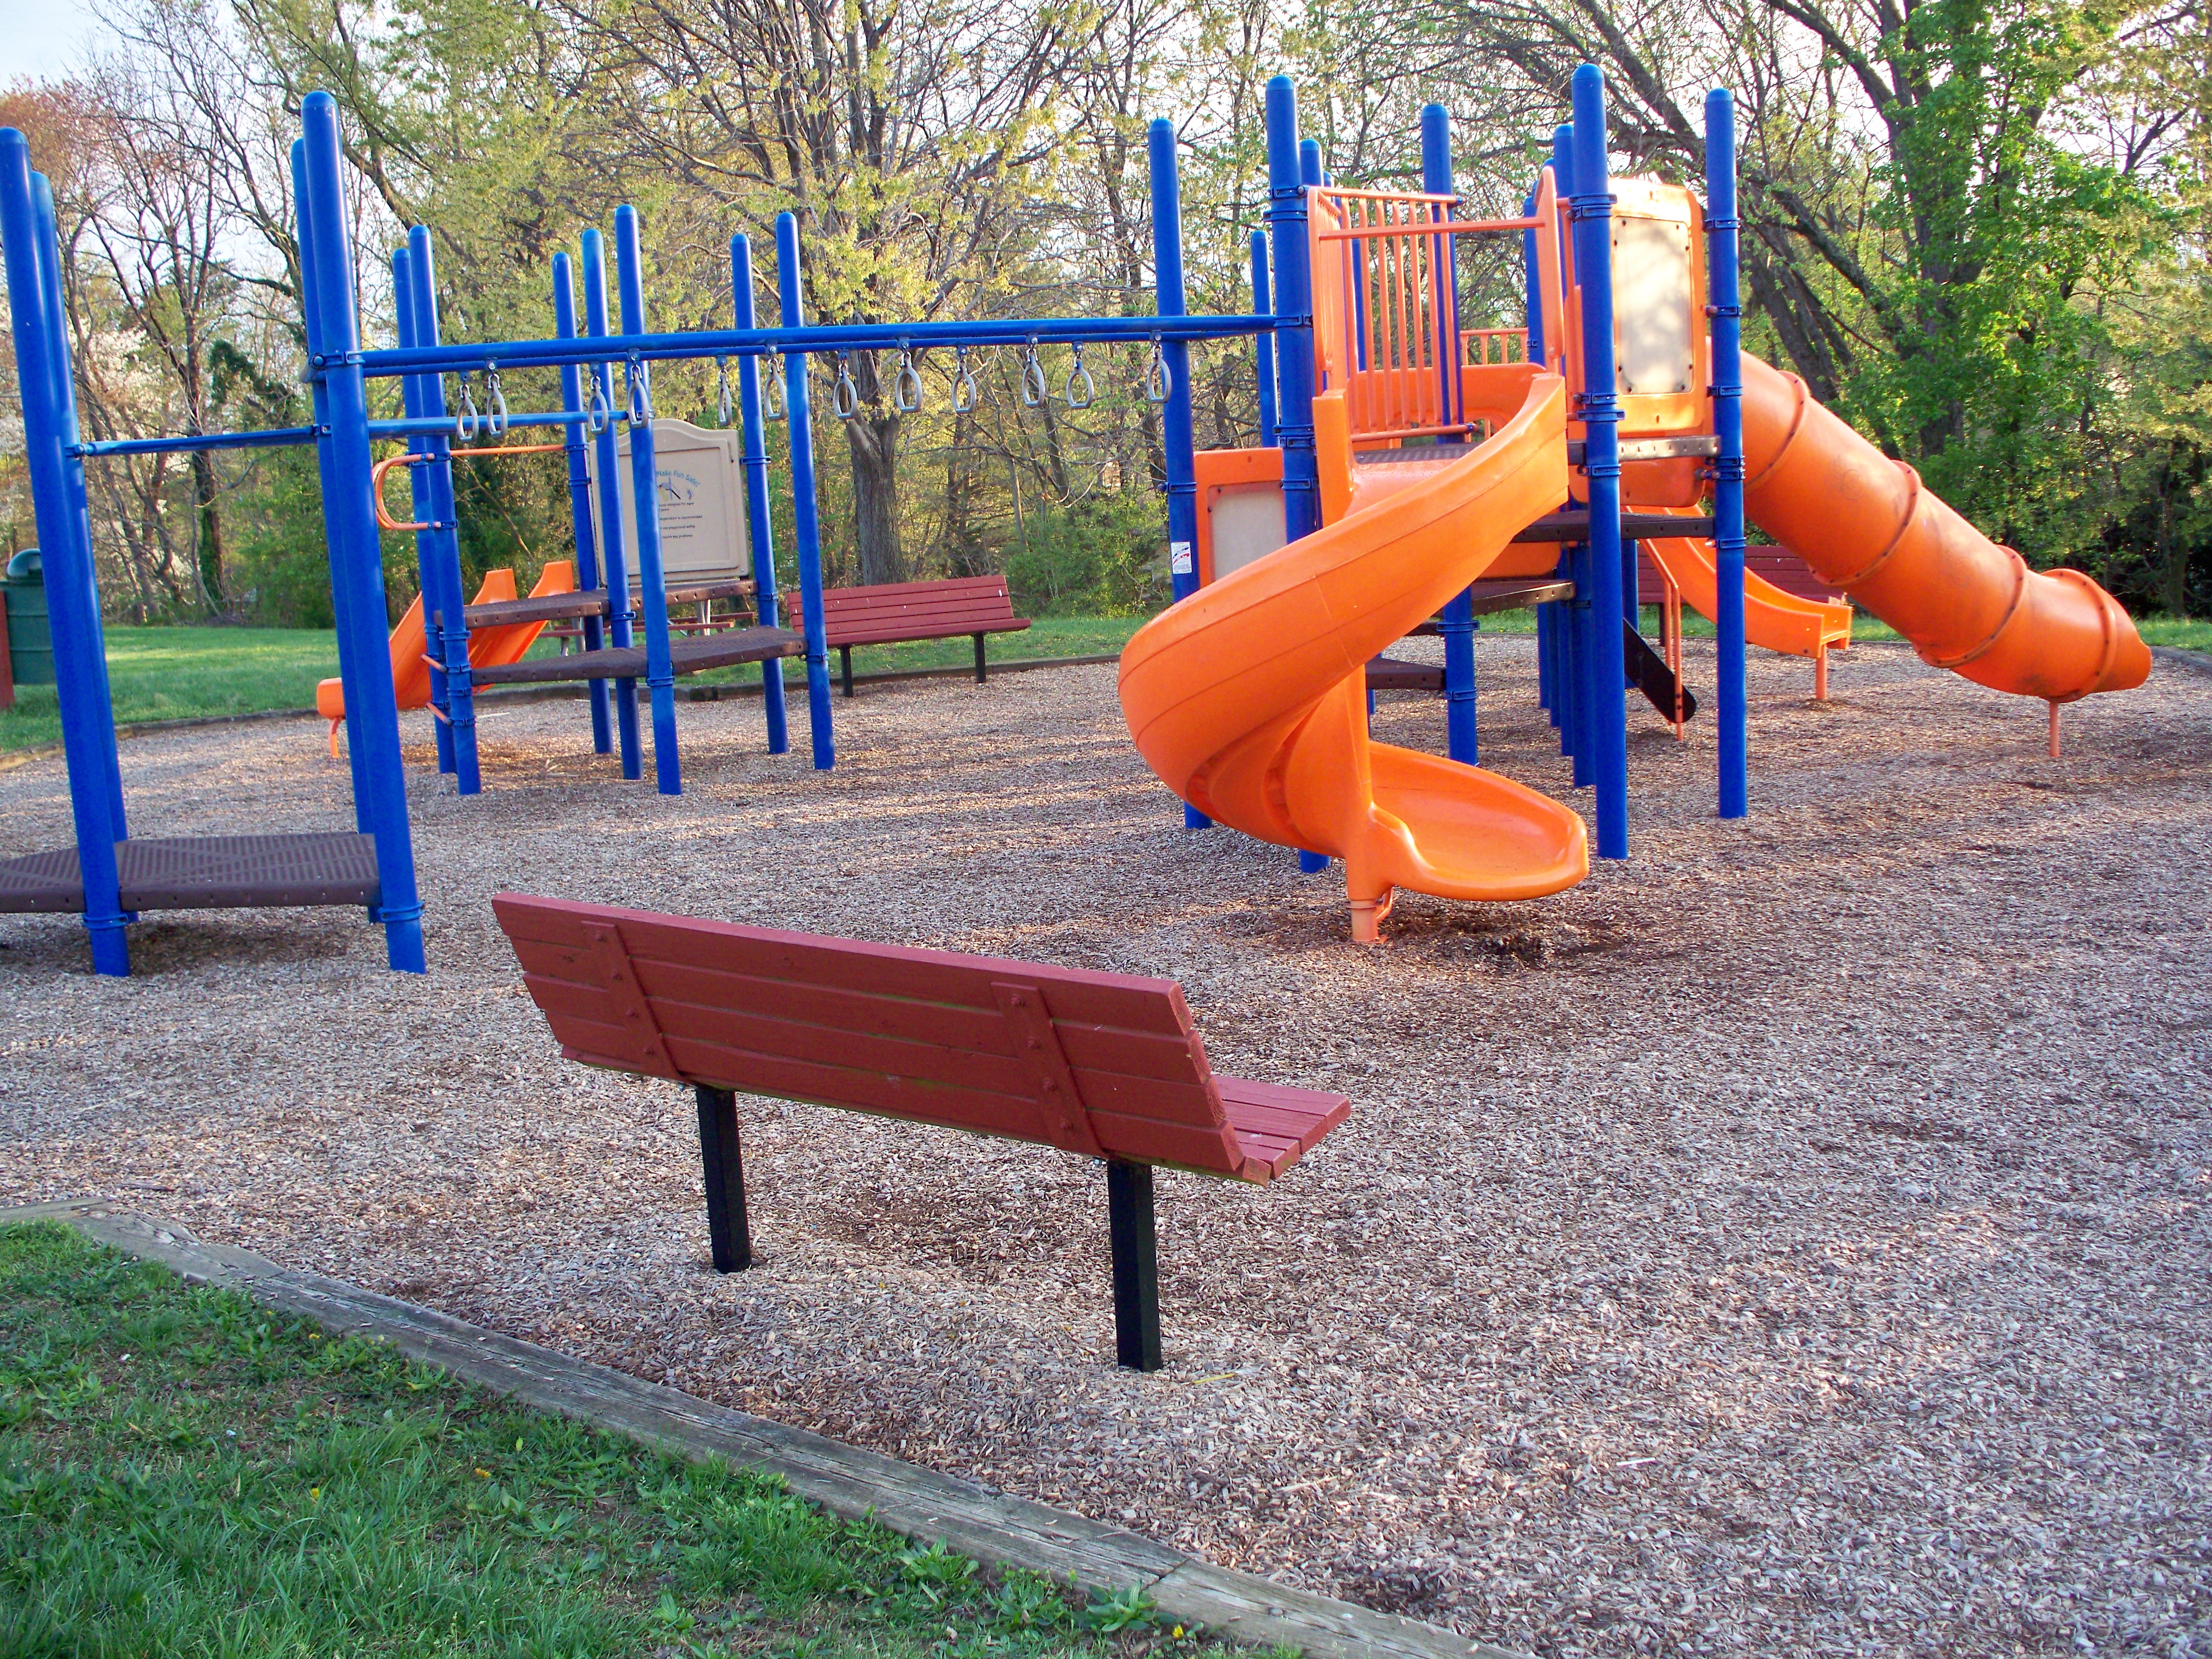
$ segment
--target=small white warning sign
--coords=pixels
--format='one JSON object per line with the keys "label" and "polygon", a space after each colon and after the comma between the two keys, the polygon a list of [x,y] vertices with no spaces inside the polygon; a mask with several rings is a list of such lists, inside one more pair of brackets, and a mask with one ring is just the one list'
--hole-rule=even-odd
{"label": "small white warning sign", "polygon": [[1176,540],[1170,542],[1171,573],[1175,574],[1191,574],[1194,569],[1192,544],[1187,541]]}

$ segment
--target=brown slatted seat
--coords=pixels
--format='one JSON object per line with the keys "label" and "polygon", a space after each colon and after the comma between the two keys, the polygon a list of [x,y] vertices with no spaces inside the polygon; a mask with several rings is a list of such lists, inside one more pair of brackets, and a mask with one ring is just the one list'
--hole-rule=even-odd
{"label": "brown slatted seat", "polygon": [[1107,1161],[1119,1358],[1143,1370],[1160,1364],[1151,1174],[1156,1164],[1258,1183],[1275,1179],[1349,1115],[1344,1097],[1213,1075],[1178,986],[1164,981],[843,939],[504,893],[493,904],[525,972],[525,981],[569,1060],[690,1084],[696,1090],[714,1266],[732,1272],[750,1262],[733,1094],[767,1095],[1037,1143]]}
{"label": "brown slatted seat", "polygon": [[844,695],[854,695],[851,653],[854,647],[973,635],[976,681],[986,681],[986,636],[992,633],[1027,630],[1031,622],[1014,616],[1006,580],[1000,575],[939,580],[825,590],[822,597],[827,643],[839,650]]}
{"label": "brown slatted seat", "polygon": [[[376,904],[381,890],[373,837],[350,831],[307,834],[127,840],[115,843],[121,908],[125,911]],[[0,912],[81,913],[85,903],[78,853],[71,848],[0,862]]]}

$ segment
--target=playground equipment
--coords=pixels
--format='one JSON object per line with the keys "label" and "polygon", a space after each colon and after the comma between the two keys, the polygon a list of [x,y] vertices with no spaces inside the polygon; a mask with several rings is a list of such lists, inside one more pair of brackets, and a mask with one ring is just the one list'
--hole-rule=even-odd
{"label": "playground equipment", "polygon": [[[1583,823],[1571,809],[1477,769],[1473,644],[1476,611],[1504,602],[1537,605],[1540,690],[1580,786],[1594,786],[1599,855],[1628,854],[1625,689],[1650,684],[1638,622],[1634,544],[1650,539],[1684,589],[1709,586],[1719,637],[1719,810],[1724,818],[1747,811],[1744,667],[1747,603],[1765,637],[1795,641],[1821,665],[1849,618],[1746,586],[1746,513],[1914,643],[1925,660],[2052,706],[2077,697],[2142,684],[2150,659],[2124,611],[2085,575],[2037,573],[1984,538],[1786,377],[1740,350],[1732,103],[1723,90],[1707,100],[1706,200],[1655,179],[1608,178],[1602,76],[1587,64],[1574,77],[1573,112],[1519,218],[1466,222],[1451,187],[1446,112],[1424,111],[1422,192],[1341,190],[1326,181],[1317,146],[1299,140],[1293,88],[1279,76],[1267,93],[1274,329],[1272,400],[1262,392],[1262,451],[1192,457],[1188,477],[1229,514],[1204,528],[1176,509],[1176,456],[1170,447],[1170,531],[1180,602],[1139,632],[1122,656],[1121,696],[1132,737],[1197,823],[1214,819],[1299,851],[1309,869],[1342,858],[1355,938],[1372,942],[1399,887],[1453,898],[1516,899],[1559,890],[1587,872]],[[1363,692],[1369,660],[1434,616],[1445,646],[1449,761],[1370,742]],[[1521,235],[1528,294],[1525,330],[1462,329],[1454,258],[1458,238]],[[1270,286],[1255,237],[1255,295]],[[1277,501],[1283,546],[1267,548]]]}

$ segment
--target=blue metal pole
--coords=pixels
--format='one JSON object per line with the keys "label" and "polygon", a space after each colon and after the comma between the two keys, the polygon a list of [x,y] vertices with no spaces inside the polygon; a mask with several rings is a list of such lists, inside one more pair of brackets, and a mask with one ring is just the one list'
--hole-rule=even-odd
{"label": "blue metal pole", "polygon": [[[395,331],[402,347],[416,344],[415,299],[409,251],[404,246],[394,251],[390,258],[393,279]],[[441,590],[433,531],[415,532],[419,592],[425,615],[426,641],[429,640],[428,612],[441,605]],[[430,467],[427,463],[407,467],[412,521],[435,522],[428,476]],[[435,717],[433,721],[437,766],[441,774],[455,770],[450,720]],[[410,422],[421,417],[425,376],[408,375],[400,379],[404,412]],[[425,652],[431,656],[431,705],[442,714],[448,708],[443,673],[432,652]],[[428,456],[434,453],[428,434],[414,433],[409,439],[410,454]]]}
{"label": "blue metal pole", "polygon": [[422,972],[425,961],[391,666],[381,631],[386,610],[380,546],[370,499],[370,453],[364,377],[361,368],[341,173],[342,151],[336,102],[319,91],[302,100],[308,209],[316,258],[314,271],[325,350],[315,368],[325,382],[331,435],[323,485],[326,497],[336,496],[338,537],[331,549],[333,581],[349,583],[361,702],[349,709],[349,740],[362,750],[380,875],[379,918],[386,927],[388,961],[394,970]]}
{"label": "blue metal pole", "polygon": [[[567,467],[579,590],[588,592],[602,588],[583,430],[579,422],[564,424]],[[563,339],[577,336],[577,319],[571,262],[566,252],[556,252],[551,264],[556,335]],[[605,680],[587,681],[594,752],[604,755],[612,751],[610,692]],[[585,410],[581,373],[575,364],[562,365],[560,374],[564,413],[574,416]],[[604,648],[605,631],[602,618],[588,616],[581,619],[581,644],[586,653]]]}
{"label": "blue metal pole", "polygon": [[1320,519],[1313,415],[1314,375],[1311,283],[1307,233],[1307,196],[1300,169],[1295,89],[1288,76],[1277,76],[1267,83],[1266,106],[1270,194],[1268,217],[1274,257],[1279,441],[1283,451],[1283,491],[1286,539],[1295,542],[1319,527]]}
{"label": "blue metal pole", "polygon": [[87,481],[82,459],[76,452],[81,439],[65,303],[60,277],[59,245],[53,200],[45,175],[33,174],[32,187],[47,314],[56,328],[53,396],[64,447],[64,474],[72,507],[70,522],[74,531],[89,655],[83,659],[96,686],[100,703],[110,714],[96,732],[96,748],[104,774],[111,828],[117,842],[127,838],[128,830],[112,714],[112,704],[92,540]]}
{"label": "blue metal pole", "polygon": [[[813,755],[816,769],[830,770],[835,763],[814,458],[811,434],[807,356],[803,350],[784,353],[787,421],[793,484],[794,542],[799,576]],[[781,324],[786,329],[797,328],[803,324],[803,282],[796,217],[788,211],[778,215],[775,229]]]}
{"label": "blue metal pole", "polygon": [[[647,674],[654,742],[657,787],[663,795],[681,793],[681,771],[676,725],[666,593],[662,555],[653,433],[649,369],[641,362],[629,365],[627,376],[630,422],[631,465],[639,573],[647,638]],[[625,333],[645,332],[641,246],[636,210],[627,204],[617,209],[615,229],[621,316]]]}
{"label": "blue metal pole", "polygon": [[[319,361],[324,350],[318,286],[313,276],[319,268],[308,206],[305,141],[294,142],[290,155],[298,255],[301,275],[300,297],[307,354],[311,362]],[[356,672],[350,584],[333,580],[331,588],[334,624],[343,696],[349,720],[362,702]],[[331,450],[327,391],[320,374],[310,374],[308,382],[319,478],[331,477],[336,464]],[[372,832],[371,794],[363,749],[349,736],[346,744],[357,833]],[[338,544],[337,500],[325,490],[321,505],[327,548]]]}
{"label": "blue metal pole", "polygon": [[[1321,148],[1316,139],[1302,138],[1297,146],[1300,184],[1307,190],[1325,185],[1326,177]],[[1302,873],[1315,874],[1326,871],[1329,862],[1328,855],[1302,849],[1297,853]],[[1364,353],[1365,349],[1364,284],[1354,289],[1352,301],[1359,319],[1357,333],[1363,355],[1359,367],[1366,367]],[[1308,309],[1310,313],[1311,274],[1310,246],[1302,234],[1299,244],[1307,258]],[[1314,528],[1320,527],[1317,483],[1314,498]],[[1375,702],[1370,691],[1367,697],[1368,715],[1371,721]],[[1309,368],[1309,392],[1312,392],[1312,370]],[[1300,198],[1302,204],[1308,200],[1302,190]]]}
{"label": "blue metal pole", "polygon": [[[468,635],[464,611],[467,599],[459,538],[457,500],[448,437],[434,430],[425,438],[432,460],[422,467],[432,529],[424,532],[435,585],[427,592],[424,617],[432,666],[433,707],[445,712],[458,793],[474,796],[481,791]],[[439,344],[441,334],[432,238],[426,226],[411,227],[407,235],[415,337],[424,345]],[[447,412],[441,374],[421,376],[420,408],[426,417],[441,420]]]}
{"label": "blue metal pole", "polygon": [[1578,67],[1573,79],[1576,260],[1583,330],[1583,386],[1580,401],[1589,493],[1592,708],[1589,729],[1594,750],[1599,856],[1626,859],[1628,849],[1625,654],[1622,629],[1620,492],[1610,243],[1612,196],[1608,185],[1604,81],[1595,64]]}
{"label": "blue metal pole", "polygon": [[[1575,586],[1573,598],[1561,603],[1559,691],[1561,697],[1559,730],[1561,753],[1572,760],[1571,782],[1577,788],[1591,783],[1590,746],[1587,735],[1589,595],[1585,544],[1564,548],[1558,570]],[[1573,128],[1564,125],[1554,129],[1553,162],[1556,198],[1567,204],[1570,224],[1572,217]],[[1551,343],[1556,370],[1567,374],[1574,354],[1571,341],[1565,339]],[[1562,249],[1562,283],[1572,284],[1571,264]]]}
{"label": "blue metal pole", "polygon": [[[1471,588],[1452,597],[1443,607],[1438,623],[1444,653],[1448,755],[1452,760],[1472,766],[1478,761],[1478,694],[1474,645],[1475,622]],[[1446,422],[1452,418],[1456,399],[1456,323],[1450,238],[1437,237],[1437,289],[1431,295],[1433,325],[1442,379],[1442,410]],[[1454,195],[1449,113],[1443,106],[1431,103],[1420,112],[1420,136],[1425,194]]]}
{"label": "blue metal pole", "polygon": [[[634,643],[633,620],[620,500],[612,368],[603,361],[591,368],[594,404],[608,414],[593,441],[605,580],[610,607],[607,631],[613,648],[626,649]],[[611,331],[603,240],[595,227],[581,232],[580,257],[584,280],[586,337],[605,338]],[[643,775],[635,678],[615,680],[612,701],[623,778],[636,781]]]}
{"label": "blue metal pole", "polygon": [[[1172,599],[1177,604],[1199,590],[1201,578],[1196,564],[1197,507],[1188,348],[1183,340],[1169,340],[1160,345],[1170,386],[1164,411],[1164,476]],[[1153,120],[1148,131],[1148,166],[1152,200],[1156,280],[1156,312],[1164,318],[1187,315],[1187,294],[1181,241],[1179,183],[1175,124],[1164,118]],[[1183,811],[1186,829],[1210,828],[1209,817],[1185,802]]]}
{"label": "blue metal pole", "polygon": [[65,365],[64,319],[52,309],[43,265],[58,259],[58,251],[40,235],[34,181],[23,136],[14,129],[0,129],[0,220],[34,512],[43,550],[56,660],[58,695],[92,963],[98,975],[128,975],[129,955],[119,895],[114,823],[100,733],[112,740],[112,707],[104,706],[87,653],[95,647],[82,612],[85,584],[78,569],[77,514],[67,471],[65,416],[55,393]]}
{"label": "blue metal pole", "polygon": [[[743,477],[744,482],[750,561],[755,582],[757,617],[761,626],[779,626],[769,471],[758,357],[747,353],[738,362]],[[774,755],[788,752],[786,696],[781,659],[769,657],[761,663],[768,751]],[[754,276],[749,238],[738,234],[730,241],[734,325],[741,330],[756,327]]]}
{"label": "blue metal pole", "polygon": [[[1525,360],[1540,365],[1547,356],[1543,328],[1543,308],[1536,229],[1523,229]],[[1536,641],[1538,659],[1540,707],[1547,712],[1555,728],[1559,722],[1556,683],[1558,669],[1557,605],[1547,602],[1536,606]],[[1534,217],[1536,199],[1534,193],[1524,198],[1522,217]]]}
{"label": "blue metal pole", "polygon": [[1746,467],[1743,443],[1737,202],[1732,99],[1726,89],[1714,89],[1706,99],[1707,238],[1714,431],[1718,440],[1715,489],[1715,539],[1717,580],[1719,816],[1725,820],[1747,815],[1747,750],[1744,578]]}
{"label": "blue metal pole", "polygon": [[[1261,332],[1254,336],[1261,447],[1273,447],[1277,441],[1277,393],[1275,344],[1273,335]],[[1261,314],[1272,310],[1267,233],[1255,228],[1250,236],[1251,278],[1254,311]]]}

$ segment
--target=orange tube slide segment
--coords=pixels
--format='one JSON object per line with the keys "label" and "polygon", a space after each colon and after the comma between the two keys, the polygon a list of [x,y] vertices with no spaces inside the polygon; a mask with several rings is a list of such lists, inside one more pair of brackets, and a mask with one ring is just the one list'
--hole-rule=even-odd
{"label": "orange tube slide segment", "polygon": [[1128,729],[1148,764],[1183,800],[1255,838],[1342,858],[1356,938],[1371,942],[1398,887],[1455,899],[1521,900],[1561,890],[1588,873],[1584,823],[1573,809],[1491,773],[1369,740],[1364,692],[1364,665],[1490,567],[1521,528],[1556,507],[1567,493],[1565,384],[1549,374],[1534,376],[1522,410],[1485,445],[1419,482],[1236,571],[1173,606],[1139,630],[1121,655],[1119,687]]}
{"label": "orange tube slide segment", "polygon": [[[1848,644],[1851,633],[1851,607],[1802,599],[1776,586],[1748,571],[1745,578],[1745,629],[1747,642],[1779,653],[1810,658],[1818,656],[1825,646]],[[1684,601],[1708,620],[1717,620],[1718,584],[1715,549],[1709,538],[1652,538],[1644,544],[1679,590]]]}
{"label": "orange tube slide segment", "polygon": [[1746,353],[1742,357],[1747,517],[1912,642],[1923,660],[1999,690],[2061,702],[2142,685],[2150,671],[2150,653],[2123,608],[2087,576],[2069,570],[2032,572],[2017,553],[1989,540],[1926,488],[1911,467],[1887,457],[1811,397],[1803,381]]}

